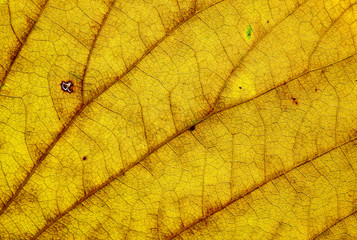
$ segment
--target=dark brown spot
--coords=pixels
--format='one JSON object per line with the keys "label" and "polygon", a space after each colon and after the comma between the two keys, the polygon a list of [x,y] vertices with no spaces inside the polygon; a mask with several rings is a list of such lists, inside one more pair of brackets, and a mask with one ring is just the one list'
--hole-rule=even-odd
{"label": "dark brown spot", "polygon": [[242,89],[242,87],[239,87],[239,89]]}
{"label": "dark brown spot", "polygon": [[267,23],[269,23],[269,20],[267,20]]}
{"label": "dark brown spot", "polygon": [[195,129],[195,125],[191,126],[189,129],[190,131],[194,131]]}
{"label": "dark brown spot", "polygon": [[314,89],[316,93],[318,90],[317,88]]}
{"label": "dark brown spot", "polygon": [[87,156],[85,156],[81,159],[84,161],[87,160]]}
{"label": "dark brown spot", "polygon": [[296,105],[298,105],[298,102],[296,98],[294,97],[290,98],[293,100],[293,104]]}

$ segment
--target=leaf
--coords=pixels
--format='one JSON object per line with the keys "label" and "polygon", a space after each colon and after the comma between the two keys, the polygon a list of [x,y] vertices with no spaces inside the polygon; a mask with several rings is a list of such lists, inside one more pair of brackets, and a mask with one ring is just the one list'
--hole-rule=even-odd
{"label": "leaf", "polygon": [[276,239],[357,239],[357,153],[357,71],[356,43],[357,39],[357,6],[354,1],[228,1],[172,1],[168,0],[146,1],[83,0],[73,1],[56,0],[16,1],[7,0],[0,3],[1,15],[0,132],[0,239]]}

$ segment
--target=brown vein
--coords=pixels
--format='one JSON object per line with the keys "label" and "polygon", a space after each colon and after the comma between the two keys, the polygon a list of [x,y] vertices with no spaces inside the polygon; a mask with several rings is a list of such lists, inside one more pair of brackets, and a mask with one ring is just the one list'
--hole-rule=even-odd
{"label": "brown vein", "polygon": [[[113,0],[110,5],[108,10],[103,19],[99,29],[93,40],[92,45],[89,52],[85,66],[82,77],[80,78],[82,79],[81,84],[81,97],[82,105],[84,105],[84,80],[86,76],[88,68],[89,63],[92,55],[92,53],[95,47],[95,45],[100,34],[107,20],[109,15],[113,8],[116,1],[117,0]],[[103,93],[105,91],[104,89]]]}
{"label": "brown vein", "polygon": [[[159,145],[151,149],[151,151],[147,152],[143,157],[129,165],[127,168],[123,169],[118,173],[113,175],[106,181],[94,188],[90,191],[84,196],[77,201],[71,206],[63,212],[51,220],[48,221],[46,225],[37,232],[31,239],[36,239],[49,228],[60,219],[85,201],[97,192],[107,186],[112,182],[120,177],[128,171],[134,167],[139,164],[152,154],[165,145],[177,137],[181,135],[190,129],[194,125],[196,125],[219,113],[240,105],[253,100],[276,89],[277,88],[287,83],[295,80],[303,76],[312,72],[321,70],[349,59],[357,54],[354,54],[344,59],[320,68],[308,71],[298,76],[272,88],[256,96],[255,97],[218,111],[210,113],[202,119],[196,123],[186,128],[182,131],[177,133]],[[252,191],[256,189],[270,181],[275,179],[281,175],[290,171],[306,163],[311,161],[316,158],[323,155],[356,139],[356,137],[345,142],[326,151],[320,155],[313,158],[312,159],[295,166],[279,175],[266,181],[255,187]],[[193,224],[188,227],[190,227],[194,225],[215,213],[215,210],[209,215],[203,217]],[[222,209],[218,209],[216,212],[221,210],[239,199],[240,198],[234,199],[224,205]],[[183,229],[183,230],[176,234],[177,235],[182,232],[187,228]],[[249,192],[245,194],[246,196]]]}
{"label": "brown vein", "polygon": [[[51,150],[63,135],[69,128],[84,109],[86,107],[107,90],[116,83],[120,81],[123,77],[135,67],[155,48],[163,41],[173,32],[179,27],[198,13],[210,8],[225,0],[221,0],[207,8],[193,14],[189,17],[185,19],[169,31],[168,31],[166,35],[153,45],[134,63],[120,76],[111,84],[106,87],[103,91],[99,93],[94,97],[86,103],[83,103],[82,105],[69,122],[62,130],[57,136],[41,157],[37,161],[24,180],[19,186],[16,191],[0,211],[0,215],[3,214],[8,207],[14,200],[29,180],[35,171]],[[183,133],[192,126],[190,126],[181,132],[174,135],[170,138],[165,141],[161,144],[154,148],[140,159],[118,173],[112,176],[105,182],[89,192],[88,194],[79,200],[69,208],[55,218],[50,221],[41,229],[35,234],[33,238],[40,236],[44,231],[69,212],[92,195],[116,179],[124,173],[142,161],[158,149],[170,141]],[[245,101],[246,102],[258,97],[278,87],[283,84],[280,84],[269,90],[249,100]],[[219,111],[216,112],[212,112],[198,122],[201,122],[205,120],[209,117],[219,112]],[[92,51],[90,52],[85,70],[83,76],[85,76]],[[228,108],[221,110],[222,111],[226,110],[230,108],[245,103],[241,102],[237,104]],[[96,38],[93,43],[93,49],[97,38],[99,34],[97,34]],[[103,20],[103,23],[106,19],[110,10],[108,12]],[[100,30],[102,28],[103,24],[102,23]],[[319,69],[317,69],[310,71],[315,71]],[[329,66],[325,66],[324,68]],[[305,74],[309,72],[305,72]],[[291,79],[291,81],[295,79]]]}
{"label": "brown vein", "polygon": [[331,29],[335,23],[339,21],[347,11],[355,5],[357,4],[357,3],[353,3],[347,8],[343,11],[342,12],[336,19],[334,19],[327,29],[323,33],[316,44],[316,45],[313,49],[309,57],[308,62],[308,69],[310,68],[311,60],[311,58],[316,51],[319,46],[319,45],[326,35]]}
{"label": "brown vein", "polygon": [[[162,42],[172,33],[190,19],[199,13],[204,11],[226,0],[221,0],[206,8],[194,13],[190,16],[182,21],[169,31],[158,41],[154,44],[133,64],[120,76],[117,79],[117,80],[105,87],[102,92],[99,93],[86,103],[83,102],[80,108],[76,112],[69,122],[64,127],[54,140],[48,147],[40,158],[36,162],[27,175],[18,187],[15,192],[3,206],[0,211],[1,216],[16,198],[32,176],[33,174],[39,166],[56,144],[72,125],[81,112],[97,98],[107,90],[122,79],[126,75],[134,68],[154,49]],[[84,71],[82,84],[88,68],[88,64],[90,60],[91,54],[99,35],[99,32],[103,27],[113,6],[113,2],[103,19],[103,20],[97,35],[96,35],[87,60],[87,64]],[[181,133],[177,133],[172,137],[158,146],[153,148],[138,161],[133,164],[127,168],[128,170],[144,159],[159,148],[177,136],[183,133],[187,129],[184,129]],[[292,13],[289,13],[286,17],[290,16],[300,6],[297,6]],[[206,117],[211,116],[214,112],[212,108],[210,112]],[[251,51],[256,45],[255,43],[248,51]],[[82,86],[81,94],[83,99],[83,84]],[[106,182],[111,182],[112,176]],[[96,192],[101,188],[96,188]],[[240,61],[244,60],[244,56]],[[221,90],[222,92],[224,87],[223,86]],[[120,174],[124,171],[121,171],[120,173]],[[234,72],[234,69],[231,71]],[[203,120],[207,118],[203,118]]]}
{"label": "brown vein", "polygon": [[23,47],[27,42],[28,38],[37,24],[43,12],[46,7],[49,0],[46,0],[44,4],[42,6],[38,15],[37,19],[30,25],[29,30],[23,41],[20,41],[20,40],[17,36],[13,28],[11,21],[11,15],[9,5],[8,6],[9,13],[10,17],[10,22],[12,30],[14,33],[19,42],[16,47],[14,52],[11,58],[11,61],[9,67],[6,69],[4,77],[0,80],[0,91],[1,91],[5,81],[9,74],[15,62],[19,55],[19,54],[23,48]]}
{"label": "brown vein", "polygon": [[12,22],[12,18],[11,14],[10,3],[8,2],[7,4],[9,16],[9,23],[13,33],[14,33],[15,36],[18,42],[20,42],[22,45],[22,42],[17,35],[14,29]]}
{"label": "brown vein", "polygon": [[[65,215],[94,194],[118,178],[124,173],[128,171],[135,166],[141,162],[157,150],[188,130],[192,126],[189,126],[166,140],[159,145],[153,148],[149,151],[140,159],[134,162],[126,168],[121,170],[120,172],[110,177],[102,184],[98,186],[90,191],[84,196],[65,211],[58,215],[47,224],[34,235],[32,239],[35,239],[43,233],[47,229]],[[194,16],[200,12],[196,12],[189,17],[185,19],[168,32],[166,35],[157,42],[150,48],[129,68],[115,81],[111,84],[107,86],[104,90],[82,106],[76,113],[69,123],[62,131],[57,137],[53,144],[50,145],[52,146],[41,158],[41,162],[35,165],[34,170],[31,170],[31,175],[32,175],[38,166],[48,154],[55,144],[68,129],[72,124],[77,117],[83,110],[87,106],[91,104],[94,100],[116,83],[120,81],[123,77],[135,67],[155,48],[163,41],[173,32],[179,27]],[[321,68],[308,71],[288,81],[274,87],[258,95],[251,99],[244,101],[222,110],[214,112],[214,109],[209,112],[203,119],[196,123],[197,124],[218,113],[252,100],[275,89],[280,86],[296,79],[310,72],[316,71],[327,67],[345,60],[350,58],[356,54],[337,62]],[[250,52],[256,47],[257,43],[261,41],[267,34],[265,34],[255,43],[252,46],[243,56],[240,60],[236,67],[234,67],[231,73],[228,77],[225,82],[232,76],[234,72],[242,62],[248,54]],[[274,26],[272,28],[276,27],[279,24],[285,19],[294,13],[302,4],[300,4],[290,13],[286,17],[280,21]],[[207,8],[200,11],[201,12],[210,8],[223,1],[223,0],[212,5]],[[217,98],[216,103],[224,88],[225,84],[224,84]],[[29,176],[26,181],[18,192],[20,192],[24,185],[27,183],[31,176]],[[88,65],[90,59],[90,55],[88,58],[87,64]],[[86,73],[85,70],[84,77]],[[105,19],[107,18],[107,14]]]}
{"label": "brown vein", "polygon": [[326,228],[320,233],[314,236],[311,240],[313,240],[317,238],[323,234],[328,230],[339,223],[350,217],[355,214],[356,214],[357,210],[356,208],[354,211],[353,211],[349,214],[344,217],[341,218],[336,220],[333,224],[330,225]]}
{"label": "brown vein", "polygon": [[[18,195],[29,180],[38,167],[47,156],[48,154],[56,144],[63,135],[69,128],[73,123],[79,114],[80,113],[82,112],[86,105],[82,104],[78,111],[76,113],[57,136],[54,140],[45,151],[42,155],[36,162],[32,168],[18,187],[15,192],[3,206],[0,211],[0,215],[2,215],[11,204]],[[101,24],[97,34],[93,40],[91,49],[93,49],[98,36],[103,24]],[[113,4],[116,1],[114,0],[110,6],[106,14],[103,19],[103,23],[105,22]],[[89,60],[89,58],[88,57],[87,64]],[[45,4],[47,4],[48,0],[47,1]],[[84,69],[87,70],[87,68]]]}
{"label": "brown vein", "polygon": [[298,8],[302,5],[306,3],[308,1],[306,1],[301,4],[296,6],[289,14],[278,22],[271,28],[269,32],[267,32],[263,35],[256,41],[253,43],[252,47],[248,49],[248,50],[242,57],[237,65],[232,69],[230,74],[226,79],[224,83],[219,91],[216,99],[214,103],[213,104],[213,108],[210,110],[213,112],[217,106],[217,104],[221,95],[226,87],[227,84],[229,79],[232,77],[236,70],[240,67],[244,60],[249,54],[249,53],[253,51],[258,44],[270,33],[271,33],[274,28],[278,26],[281,22],[285,21],[288,17],[295,13]]}
{"label": "brown vein", "polygon": [[[169,31],[159,40],[154,44],[136,61],[120,76],[115,81],[104,88],[102,92],[99,93],[87,102],[82,104],[80,107],[69,121],[63,128],[59,133],[51,144],[47,148],[44,152],[42,156],[38,159],[27,175],[24,179],[10,198],[6,202],[3,206],[0,211],[1,216],[16,198],[39,166],[56,144],[59,140],[64,134],[72,125],[81,112],[97,98],[105,92],[111,87],[118,82],[134,68],[154,49],[172,33],[178,28],[186,22],[197,14],[206,10],[226,0],[221,0],[206,8],[194,13],[190,16],[179,23]],[[110,8],[104,17],[103,21],[107,19]],[[96,45],[94,40],[92,48]],[[89,63],[90,60],[90,56],[86,62]],[[97,33],[97,35],[95,39],[99,38]],[[82,75],[85,76],[86,72]],[[151,154],[154,151],[150,151]],[[102,26],[99,28],[102,29]],[[84,69],[87,71],[87,68]]]}
{"label": "brown vein", "polygon": [[[171,236],[170,236],[166,239],[171,239],[177,236],[186,230],[196,225],[215,214],[226,208],[237,201],[243,198],[254,191],[259,189],[269,182],[274,180],[308,163],[318,158],[323,156],[336,149],[348,144],[348,143],[352,142],[357,139],[357,137],[355,137],[326,151],[321,154],[316,156],[289,169],[280,173],[273,177],[261,183],[245,193],[236,197],[229,201],[225,204],[215,209],[213,209],[211,213],[201,218],[187,226],[181,229]],[[347,216],[345,218],[349,216],[356,212],[356,210]],[[335,223],[339,222],[344,219],[344,218],[342,218]]]}

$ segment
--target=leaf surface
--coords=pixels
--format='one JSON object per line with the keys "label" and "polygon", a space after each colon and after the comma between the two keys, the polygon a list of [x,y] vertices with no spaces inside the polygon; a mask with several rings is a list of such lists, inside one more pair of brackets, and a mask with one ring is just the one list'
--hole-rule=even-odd
{"label": "leaf surface", "polygon": [[212,1],[161,0],[151,1],[80,0],[76,1],[53,0],[16,2],[9,0],[0,2],[1,20],[0,101],[0,235],[2,239],[341,239],[356,239],[357,179],[357,71],[356,43],[357,39],[357,6],[354,1]]}

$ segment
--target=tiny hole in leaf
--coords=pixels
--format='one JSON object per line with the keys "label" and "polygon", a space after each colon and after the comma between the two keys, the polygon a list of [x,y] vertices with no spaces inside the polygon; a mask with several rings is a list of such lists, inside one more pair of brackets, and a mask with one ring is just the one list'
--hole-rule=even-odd
{"label": "tiny hole in leaf", "polygon": [[69,82],[62,81],[61,86],[62,91],[70,93],[74,92],[73,91],[73,85],[72,81],[67,81]]}

